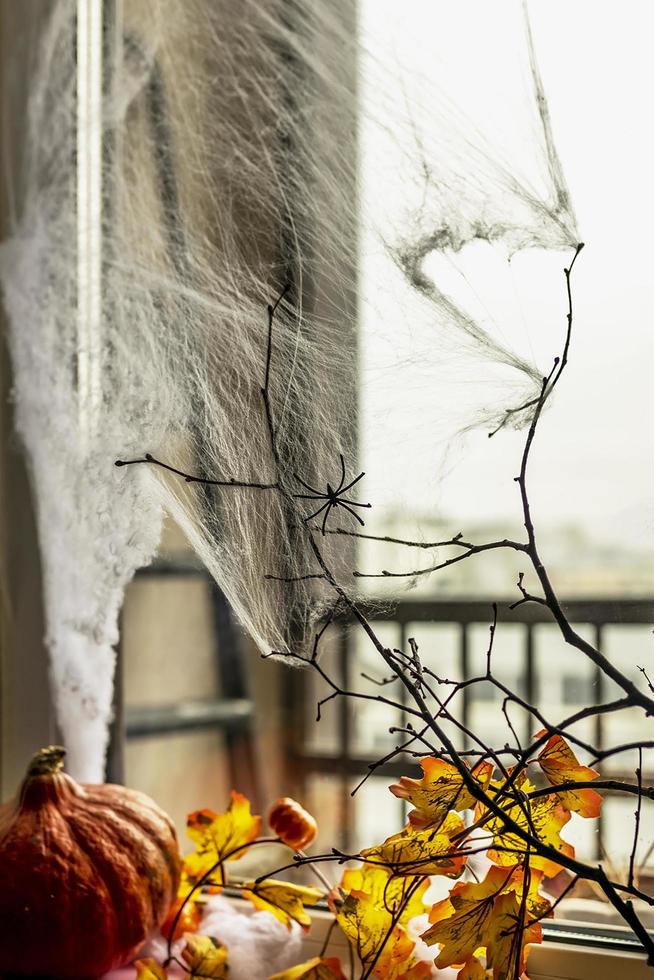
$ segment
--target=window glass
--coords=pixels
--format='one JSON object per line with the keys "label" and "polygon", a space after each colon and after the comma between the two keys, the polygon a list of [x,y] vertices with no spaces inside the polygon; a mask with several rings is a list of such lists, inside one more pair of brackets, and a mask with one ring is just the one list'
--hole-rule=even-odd
{"label": "window glass", "polygon": [[[645,128],[652,71],[647,44],[653,13],[647,4],[633,0],[625,5],[625,44],[615,45],[615,19],[608,8],[581,2],[564,6],[530,3],[534,41],[550,106],[555,138],[586,246],[574,276],[575,323],[569,368],[540,426],[530,471],[530,491],[541,549],[574,628],[641,684],[638,666],[653,662],[652,465],[646,446],[653,340],[648,235],[654,214],[653,153]],[[526,433],[507,425],[490,440],[485,411],[506,401],[512,377],[432,320],[423,303],[408,296],[388,243],[407,217],[399,208],[406,160],[421,152],[420,128],[430,116],[440,138],[424,152],[453,153],[441,125],[464,126],[476,112],[479,143],[536,181],[531,120],[523,105],[530,93],[510,44],[525,42],[522,23],[486,16],[483,30],[472,31],[453,6],[424,1],[360,0],[361,74],[359,442],[363,498],[374,503],[365,530],[378,537],[442,542],[461,532],[472,542],[525,537],[515,477]],[[369,770],[401,741],[408,715],[376,700],[340,699],[325,678],[262,661],[235,622],[226,634],[214,616],[209,580],[136,581],[122,621],[126,708],[165,703],[172,688],[177,699],[213,701],[225,696],[220,660],[235,649],[245,668],[244,696],[253,703],[253,721],[236,732],[217,725],[199,732],[155,735],[127,742],[127,780],[159,798],[183,829],[184,811],[225,805],[229,788],[250,788],[260,810],[278,795],[297,794],[320,821],[317,849],[365,847],[400,829],[407,812],[387,789],[401,772],[418,775],[414,757]],[[515,601],[525,562],[513,552],[497,551],[406,579],[359,578],[378,635],[387,646],[404,648],[413,637],[444,698],[450,682],[485,673],[493,600]],[[478,240],[444,254],[425,254],[424,274],[507,345],[547,370],[565,335],[564,253],[535,248],[514,253]],[[497,628],[493,652],[494,674],[549,719],[616,695],[584,655],[567,647],[547,615],[533,617],[523,606]],[[497,743],[532,738],[541,722],[486,681],[457,694],[449,708],[463,726],[446,721],[443,726],[457,747],[471,749],[475,736]],[[397,684],[386,688],[383,664],[360,632],[339,621],[325,637],[321,661],[343,689],[397,696]],[[632,845],[624,823],[633,814],[634,800],[608,795],[599,824],[573,816],[563,833],[584,860],[608,859],[623,878]],[[392,542],[361,538],[352,552],[354,567],[365,572],[421,570],[452,556],[443,548],[406,549]],[[642,713],[581,720],[569,729],[571,739],[604,747],[642,738]],[[588,920],[612,915],[586,885],[561,905],[560,915]],[[645,802],[637,861],[643,889],[651,889],[654,871],[651,806]],[[633,774],[633,756],[609,756],[597,766],[606,776]],[[188,561],[188,550],[175,539],[162,550],[165,561]],[[644,781],[654,775],[654,754],[643,753]],[[606,71],[606,50],[619,62],[619,70]],[[406,126],[407,106],[415,108],[416,128]],[[507,192],[500,182],[489,193]]]}
{"label": "window glass", "polygon": [[[654,663],[652,581],[652,461],[644,446],[650,384],[652,299],[648,286],[648,227],[654,214],[654,196],[649,178],[654,148],[643,121],[653,74],[642,36],[652,28],[652,8],[635,0],[623,6],[619,23],[608,8],[582,2],[563,5],[529,3],[529,15],[555,140],[585,247],[573,283],[575,315],[569,370],[542,420],[530,466],[530,497],[542,555],[576,630],[643,688],[640,666]],[[538,159],[537,134],[527,117],[528,90],[511,47],[525,42],[507,4],[500,15],[469,3],[454,7],[415,0],[407,5],[362,0],[362,33],[367,46],[363,85],[362,194],[365,217],[362,252],[361,375],[360,443],[368,496],[375,501],[373,534],[422,541],[443,541],[460,532],[473,543],[525,536],[515,478],[526,433],[508,426],[491,438],[483,417],[494,399],[505,400],[513,380],[492,362],[471,354],[465,336],[448,334],[436,315],[409,301],[391,248],[380,246],[375,232],[390,215],[399,225],[406,157],[424,150],[424,198],[414,208],[428,207],[430,161],[436,170],[456,163],[457,137],[429,140],[426,118],[434,128],[453,126],[452,104],[468,126],[471,156],[481,144],[502,156],[514,173],[526,174]],[[565,287],[562,270],[570,255],[535,248],[515,253],[486,243],[480,240],[423,256],[421,273],[492,334],[548,370],[565,336]],[[563,644],[557,626],[536,615],[536,624],[498,628],[493,657],[498,676],[530,700],[550,719],[617,696],[617,691],[582,654]],[[466,670],[483,670],[492,599],[520,599],[515,581],[528,568],[516,553],[497,551],[455,564],[433,574],[403,579],[361,579],[372,595],[396,596],[400,615],[403,602],[433,603],[442,612],[449,599],[465,600],[458,612],[468,617],[474,599],[488,599],[488,620],[467,626]],[[573,816],[564,834],[585,859],[604,857],[623,881],[631,851],[634,799],[609,794],[599,825]],[[357,567],[365,571],[422,569],[449,559],[456,551],[404,549],[386,542],[363,541]],[[642,712],[634,711],[579,721],[568,734],[606,748],[645,737]],[[499,693],[488,682],[472,689],[464,712],[474,733],[502,744],[508,726]],[[632,778],[638,759],[633,752],[609,757],[597,764],[602,774]],[[645,889],[651,888],[652,850],[643,806],[643,840],[636,859]],[[520,739],[536,732],[539,722],[513,705],[510,716]],[[576,917],[593,916],[578,898],[599,903],[598,894],[582,889],[567,903]],[[379,63],[395,72],[396,90],[381,89]],[[447,206],[447,186],[440,187],[442,212],[455,225],[457,200]],[[645,751],[642,771],[651,782],[654,762]],[[434,640],[424,630],[420,648],[425,659]],[[401,122],[409,105],[416,125],[403,131]],[[606,72],[606,50],[616,52],[616,70]],[[488,194],[500,198],[504,189],[490,180]]]}

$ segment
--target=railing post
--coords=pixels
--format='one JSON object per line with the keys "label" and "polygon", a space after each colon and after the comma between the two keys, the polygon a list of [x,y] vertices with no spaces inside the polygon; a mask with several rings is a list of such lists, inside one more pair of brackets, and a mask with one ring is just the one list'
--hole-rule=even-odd
{"label": "railing post", "polygon": [[[598,751],[604,747],[604,715],[600,713],[594,717],[594,743]],[[605,695],[605,689],[604,676],[602,671],[597,665],[594,670],[596,704],[601,704]],[[600,859],[604,852],[604,824],[602,807],[599,814],[597,827],[598,831],[597,835],[596,858]],[[602,653],[603,625],[598,622],[595,626],[595,648]]]}
{"label": "railing post", "polygon": [[[535,705],[536,685],[536,677],[534,657],[534,644],[533,627],[530,623],[525,625],[525,685],[524,696],[527,703],[531,705]],[[527,745],[532,737],[533,720],[532,717],[528,712],[525,722],[525,738]]]}
{"label": "railing post", "polygon": [[[468,680],[470,675],[469,652],[469,636],[467,623],[460,623],[459,668],[462,681]],[[462,694],[462,714],[461,721],[466,730],[469,726],[470,706],[470,687],[464,687]],[[463,742],[464,749],[469,748],[469,740],[467,735],[464,735]]]}

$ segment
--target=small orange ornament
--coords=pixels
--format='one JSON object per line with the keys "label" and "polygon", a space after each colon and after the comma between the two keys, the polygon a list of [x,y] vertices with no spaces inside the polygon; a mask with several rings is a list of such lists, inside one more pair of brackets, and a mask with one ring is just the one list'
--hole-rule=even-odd
{"label": "small orange ornament", "polygon": [[302,850],[314,840],[318,830],[316,820],[301,805],[291,798],[285,797],[278,800],[273,804],[268,817],[269,825],[284,844],[296,851]]}

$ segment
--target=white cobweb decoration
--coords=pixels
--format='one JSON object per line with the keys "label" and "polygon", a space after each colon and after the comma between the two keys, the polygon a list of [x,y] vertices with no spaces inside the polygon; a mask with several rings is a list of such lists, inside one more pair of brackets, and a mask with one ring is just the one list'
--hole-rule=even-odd
{"label": "white cobweb decoration", "polygon": [[[354,477],[358,227],[375,225],[376,240],[393,259],[409,294],[440,333],[456,335],[472,356],[497,360],[522,377],[528,393],[542,374],[476,323],[421,270],[429,251],[458,250],[479,236],[513,250],[527,246],[560,247],[577,243],[574,220],[552,142],[542,89],[530,54],[519,4],[506,4],[507,30],[525,74],[518,94],[533,128],[531,150],[538,181],[516,173],[493,140],[471,131],[446,86],[425,92],[425,100],[405,105],[384,59],[358,49],[353,5],[345,0],[184,0],[124,0],[120,31],[106,31],[101,104],[88,106],[79,99],[80,54],[73,41],[79,27],[74,0],[57,0],[35,59],[26,129],[25,167],[14,232],[2,248],[0,271],[10,326],[17,424],[28,454],[36,497],[45,583],[48,636],[58,717],[76,776],[101,780],[111,703],[117,620],[126,583],[157,549],[162,506],[175,517],[262,652],[303,653],[333,596],[325,583],[304,577],[316,569],[304,503],[293,504],[273,490],[190,485],[166,471],[145,465],[114,469],[114,460],[151,454],[175,468],[213,479],[269,484],[277,481],[260,393],[266,367],[266,305],[289,286],[275,321],[269,389],[283,479],[324,487],[338,479],[341,453]],[[395,151],[386,160],[402,168],[405,196],[388,204],[387,221],[360,214],[356,199],[359,65],[367,64],[379,94],[370,124]],[[81,144],[94,129],[99,133],[100,210],[85,210],[75,166]]]}

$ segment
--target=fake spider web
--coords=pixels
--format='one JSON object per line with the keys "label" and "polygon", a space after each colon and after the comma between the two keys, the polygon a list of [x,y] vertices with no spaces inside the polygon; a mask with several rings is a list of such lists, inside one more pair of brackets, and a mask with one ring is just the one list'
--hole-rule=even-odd
{"label": "fake spider web", "polygon": [[[15,379],[16,419],[32,470],[44,571],[48,637],[57,710],[73,773],[87,780],[101,779],[111,703],[118,615],[127,581],[156,551],[163,505],[181,527],[260,649],[296,655],[307,649],[333,593],[318,579],[304,519],[324,503],[314,520],[358,526],[359,506],[348,512],[333,489],[337,479],[371,499],[355,468],[357,239],[390,257],[412,305],[433,322],[435,337],[455,336],[472,356],[499,362],[521,379],[520,398],[528,398],[541,373],[468,315],[423,272],[429,252],[458,251],[479,237],[507,248],[571,246],[578,238],[519,4],[506,4],[506,56],[520,85],[513,95],[529,125],[517,137],[526,144],[527,172],[517,172],[500,142],[471,128],[446,77],[405,104],[395,63],[357,46],[353,5],[325,0],[125,2],[118,45],[106,53],[102,102],[83,111],[77,89],[81,59],[72,41],[79,26],[74,0],[57,0],[33,60],[23,173],[13,234],[3,246],[0,266]],[[359,66],[363,65],[378,94],[367,121],[387,150],[377,165],[401,169],[403,190],[382,221],[356,206]],[[261,489],[188,484],[159,467],[113,468],[114,459],[152,454],[175,468],[217,481],[268,484],[276,481],[260,391],[268,370],[279,457],[285,474],[314,498],[293,509],[279,494]],[[102,253],[95,282],[82,273],[89,229],[80,228],[80,199],[74,164],[79,141],[100,128],[101,199],[95,248]],[[266,365],[266,308],[287,282],[291,289],[276,314],[271,363]],[[441,40],[455,57],[469,42],[460,22],[442,22]],[[335,568],[351,588],[347,549],[334,548]],[[463,4],[472,22],[487,15],[479,2]],[[497,422],[512,403],[494,406],[488,418]],[[485,98],[492,100],[493,70],[484,77]]]}

